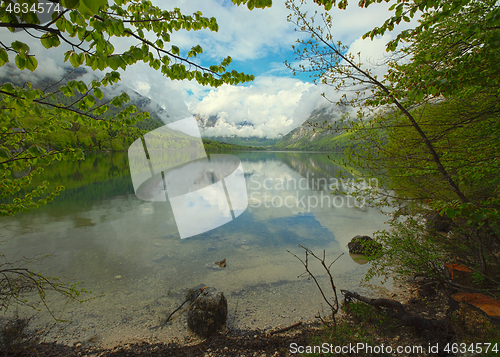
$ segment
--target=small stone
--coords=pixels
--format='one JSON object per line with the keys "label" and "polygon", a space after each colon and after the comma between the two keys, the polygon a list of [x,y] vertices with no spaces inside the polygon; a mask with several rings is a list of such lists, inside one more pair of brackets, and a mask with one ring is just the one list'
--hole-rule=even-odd
{"label": "small stone", "polygon": [[114,278],[118,280],[122,278],[122,276],[120,275],[116,275]]}
{"label": "small stone", "polygon": [[215,262],[216,265],[222,268],[225,268],[226,266],[226,259],[224,258],[223,260]]}
{"label": "small stone", "polygon": [[208,243],[210,244],[207,244],[206,249],[208,251],[212,251],[216,249],[216,247],[212,244]]}
{"label": "small stone", "polygon": [[232,244],[237,248],[238,248],[242,246],[243,245],[248,245],[248,243],[247,239],[240,239],[236,241]]}
{"label": "small stone", "polygon": [[248,250],[252,248],[246,245],[243,245],[240,247],[246,250]]}
{"label": "small stone", "polygon": [[83,345],[79,342],[77,343],[76,343],[75,347],[78,348],[79,348]]}

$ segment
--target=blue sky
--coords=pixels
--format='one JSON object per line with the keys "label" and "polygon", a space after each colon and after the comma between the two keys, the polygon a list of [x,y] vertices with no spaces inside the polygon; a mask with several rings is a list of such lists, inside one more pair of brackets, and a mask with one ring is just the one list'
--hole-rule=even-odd
{"label": "blue sky", "polygon": [[[186,52],[197,43],[203,47],[204,53],[195,59],[202,65],[218,64],[225,56],[232,56],[233,62],[228,69],[255,75],[255,81],[237,86],[224,85],[218,88],[203,87],[194,82],[169,80],[143,63],[135,64],[122,73],[122,84],[153,100],[165,108],[172,118],[181,118],[190,115],[198,115],[203,136],[254,136],[276,138],[286,134],[303,123],[314,109],[329,104],[320,94],[324,92],[332,99],[340,97],[330,89],[314,85],[308,75],[294,76],[284,65],[285,60],[292,62],[294,58],[292,46],[301,34],[294,31],[295,26],[287,21],[288,11],[283,0],[274,0],[272,8],[248,10],[246,6],[235,6],[228,0],[153,0],[154,4],[165,9],[179,8],[187,15],[200,10],[206,17],[216,17],[219,27],[218,33],[207,31],[179,31],[171,35],[172,42]],[[364,9],[358,7],[355,1],[346,11],[331,9],[335,25],[332,31],[334,38],[343,42],[352,53],[361,52],[362,62],[379,62],[385,53],[384,45],[397,34],[393,33],[373,41],[361,39],[361,35],[375,27],[381,25],[390,14],[387,10],[390,4],[377,4]],[[64,46],[47,51],[27,36],[4,34],[7,29],[0,29],[2,38],[8,36],[29,43],[39,62],[38,74],[22,73],[28,80],[43,74],[56,77],[62,73],[62,66],[69,66],[61,61],[65,50]],[[129,48],[128,39],[121,39],[114,45],[117,52]],[[309,0],[303,7],[311,13],[323,10]],[[215,127],[205,127],[203,119],[212,116],[218,117]],[[5,68],[0,67],[0,74]]]}

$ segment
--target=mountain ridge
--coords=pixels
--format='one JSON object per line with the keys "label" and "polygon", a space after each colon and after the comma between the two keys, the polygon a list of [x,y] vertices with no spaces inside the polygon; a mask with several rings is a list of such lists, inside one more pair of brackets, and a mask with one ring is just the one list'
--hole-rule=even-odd
{"label": "mountain ridge", "polygon": [[350,144],[350,139],[354,134],[347,131],[348,125],[348,108],[339,106],[329,106],[314,110],[306,121],[301,125],[284,136],[282,140],[275,144],[275,148],[282,150],[307,150],[330,151],[337,151],[342,150]]}

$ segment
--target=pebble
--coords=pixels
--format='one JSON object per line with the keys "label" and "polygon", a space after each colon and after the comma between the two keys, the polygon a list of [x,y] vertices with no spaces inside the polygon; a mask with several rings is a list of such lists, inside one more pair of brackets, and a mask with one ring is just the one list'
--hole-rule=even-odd
{"label": "pebble", "polygon": [[245,239],[241,239],[236,241],[232,244],[237,248],[238,248],[242,246],[243,245],[247,245],[248,241]]}
{"label": "pebble", "polygon": [[113,278],[117,279],[117,280],[122,278],[122,276],[121,275],[117,275]]}

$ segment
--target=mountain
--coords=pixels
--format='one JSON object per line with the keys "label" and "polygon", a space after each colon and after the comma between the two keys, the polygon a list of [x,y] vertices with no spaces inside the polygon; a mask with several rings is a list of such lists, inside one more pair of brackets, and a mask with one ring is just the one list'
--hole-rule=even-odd
{"label": "mountain", "polygon": [[[228,143],[237,145],[250,146],[273,147],[281,138],[280,134],[278,138],[270,139],[272,138],[253,136],[240,136],[233,134],[222,136],[223,135],[214,136],[213,128],[216,126],[220,119],[218,115],[205,116],[198,114],[193,114],[197,120],[202,136],[211,140],[224,143]],[[254,123],[244,120],[235,124],[229,124],[234,130],[234,132],[240,132],[252,133],[256,127]],[[228,126],[228,123],[224,124]]]}
{"label": "mountain", "polygon": [[[131,100],[120,108],[113,107],[111,104],[106,113],[103,114],[104,117],[112,117],[116,115],[126,106],[131,105],[135,105],[138,111],[148,111],[152,116],[134,125],[140,129],[150,131],[164,125],[162,120],[169,117],[166,111],[157,103],[133,90],[120,84],[115,85],[106,87],[101,87],[103,94],[103,100],[96,99],[96,104],[99,105],[109,101],[115,96],[121,94],[121,92],[127,92]],[[58,87],[67,83],[72,80],[81,81],[83,76],[87,76],[87,79],[97,79],[97,77],[92,78],[92,73],[85,68],[65,68],[62,78],[34,77],[30,80],[34,88],[50,92],[56,91]],[[14,69],[13,70],[14,75],[7,77],[0,77],[0,84],[10,82],[19,87],[23,87],[27,79]],[[84,96],[76,90],[73,97],[69,98],[60,93],[55,94],[56,101],[66,105],[73,103],[76,99],[80,99]],[[6,67],[13,66],[6,63]],[[79,110],[75,105],[74,109]]]}
{"label": "mountain", "polygon": [[339,106],[330,106],[314,110],[310,116],[303,124],[286,135],[279,142],[275,144],[275,148],[281,150],[301,150],[324,151],[341,151],[350,144],[350,140],[354,134],[346,131],[348,120],[344,118],[346,117],[349,109]]}
{"label": "mountain", "polygon": [[[238,145],[251,146],[260,146],[280,150],[303,150],[326,151],[341,151],[351,143],[350,138],[353,138],[353,134],[346,132],[348,108],[334,105],[315,110],[301,126],[293,130],[284,137],[274,139],[255,137],[224,136],[208,137],[211,140]],[[219,119],[216,115],[208,117],[203,117],[199,115],[195,115],[203,134],[203,129],[214,127]],[[252,125],[252,123],[239,123],[239,126]]]}

